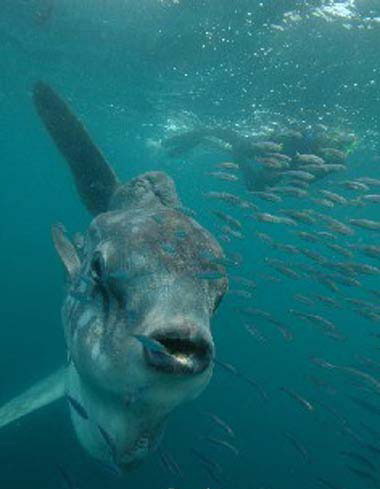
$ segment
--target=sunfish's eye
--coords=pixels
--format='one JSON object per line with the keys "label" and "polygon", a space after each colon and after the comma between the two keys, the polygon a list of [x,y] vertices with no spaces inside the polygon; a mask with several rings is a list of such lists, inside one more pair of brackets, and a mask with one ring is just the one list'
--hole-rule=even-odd
{"label": "sunfish's eye", "polygon": [[96,282],[100,282],[104,279],[105,275],[106,268],[104,259],[101,253],[102,252],[96,252],[93,257],[91,264],[90,272],[92,277]]}
{"label": "sunfish's eye", "polygon": [[94,291],[100,293],[102,299],[104,311],[106,316],[108,316],[110,304],[108,290],[107,292],[106,277],[106,266],[104,258],[101,252],[97,251],[94,255],[91,262],[90,271],[91,276],[94,281],[95,285]]}

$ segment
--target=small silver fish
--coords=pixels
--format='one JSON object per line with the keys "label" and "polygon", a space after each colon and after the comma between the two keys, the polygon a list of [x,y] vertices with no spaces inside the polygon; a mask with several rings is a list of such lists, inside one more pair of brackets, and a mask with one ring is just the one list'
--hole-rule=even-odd
{"label": "small silver fish", "polygon": [[335,243],[328,243],[328,242],[324,244],[327,246],[327,247],[341,255],[349,258],[353,256],[352,252],[351,252],[345,248]]}
{"label": "small silver fish", "polygon": [[310,402],[294,391],[285,387],[281,387],[280,390],[284,392],[289,395],[289,396],[295,400],[303,407],[308,411],[312,412],[315,408],[314,407]]}
{"label": "small silver fish", "polygon": [[292,197],[299,198],[303,198],[308,196],[308,191],[303,189],[298,188],[293,186],[278,186],[276,187],[271,187],[270,190],[271,192],[286,195]]}
{"label": "small silver fish", "polygon": [[362,202],[363,201],[378,204],[380,204],[380,194],[368,194],[361,197]]}
{"label": "small silver fish", "polygon": [[141,343],[146,349],[153,352],[166,353],[167,353],[167,350],[165,346],[161,343],[147,336],[141,335],[132,335],[135,339]]}
{"label": "small silver fish", "polygon": [[268,213],[256,213],[255,215],[258,221],[263,222],[275,224],[283,224],[287,225],[296,226],[297,224],[295,220],[287,217],[276,216],[272,214]]}
{"label": "small silver fish", "polygon": [[314,301],[310,298],[302,294],[295,294],[293,297],[294,300],[301,303],[309,306],[313,306],[315,304]]}
{"label": "small silver fish", "polygon": [[359,177],[361,178],[357,178],[357,181],[361,182],[369,186],[380,187],[380,179],[377,179],[369,177]]}
{"label": "small silver fish", "polygon": [[320,237],[316,234],[311,232],[301,231],[297,231],[296,234],[299,238],[305,241],[313,243],[318,243],[316,242],[320,241]]}
{"label": "small silver fish", "polygon": [[240,231],[242,229],[242,225],[239,221],[228,214],[225,213],[221,211],[216,210],[211,212],[221,220],[228,224],[228,225],[236,230]]}
{"label": "small silver fish", "polygon": [[341,182],[341,185],[350,190],[361,191],[369,191],[369,187],[365,184],[362,182],[357,181],[353,180],[354,181],[347,181]]}
{"label": "small silver fish", "polygon": [[68,393],[66,396],[68,402],[73,409],[81,418],[85,420],[89,420],[89,417],[87,412],[85,408],[75,399],[70,395]]}
{"label": "small silver fish", "polygon": [[215,165],[216,168],[231,170],[239,170],[239,165],[233,162],[223,162]]}
{"label": "small silver fish", "polygon": [[233,174],[220,171],[217,171],[213,172],[208,172],[207,171],[206,176],[210,176],[217,179],[230,182],[235,182],[239,180],[239,177]]}
{"label": "small silver fish", "polygon": [[312,202],[318,205],[328,208],[333,208],[334,206],[334,202],[325,198],[319,199],[314,198],[313,200],[312,198]]}
{"label": "small silver fish", "polygon": [[259,141],[261,142],[257,142],[253,145],[256,152],[265,153],[281,153],[282,149],[282,145],[272,141]]}
{"label": "small silver fish", "polygon": [[296,221],[306,224],[313,224],[315,223],[315,219],[312,215],[313,211],[311,210],[306,209],[302,210],[290,209],[280,209],[279,212]]}
{"label": "small silver fish", "polygon": [[282,201],[282,198],[274,193],[262,191],[252,191],[251,194],[261,199],[266,201],[278,203]]}
{"label": "small silver fish", "polygon": [[315,179],[316,177],[312,173],[301,170],[288,170],[280,173],[282,174],[280,175],[288,177],[296,178],[309,182]]}
{"label": "small silver fish", "polygon": [[310,164],[317,165],[321,166],[325,164],[325,160],[322,158],[316,155],[312,154],[303,154],[297,153],[295,159],[299,162],[305,164]]}
{"label": "small silver fish", "polygon": [[203,439],[216,446],[218,446],[226,448],[237,456],[239,455],[239,451],[235,446],[228,442],[224,440],[218,439],[212,436],[208,436],[203,438]]}
{"label": "small silver fish", "polygon": [[331,201],[336,204],[348,205],[348,200],[344,197],[336,193],[326,190],[321,190],[320,192],[323,196],[325,198]]}
{"label": "small silver fish", "polygon": [[364,229],[375,231],[380,231],[380,221],[376,221],[367,219],[351,219],[350,218],[349,223],[357,227]]}

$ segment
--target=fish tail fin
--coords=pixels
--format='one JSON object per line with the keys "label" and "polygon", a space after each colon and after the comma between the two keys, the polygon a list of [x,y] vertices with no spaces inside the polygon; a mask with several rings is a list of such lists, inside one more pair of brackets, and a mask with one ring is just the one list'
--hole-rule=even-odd
{"label": "fish tail fin", "polygon": [[65,369],[61,368],[56,372],[39,382],[35,384],[19,396],[11,400],[0,408],[0,428],[1,428],[50,403],[63,397],[65,389],[64,375]]}

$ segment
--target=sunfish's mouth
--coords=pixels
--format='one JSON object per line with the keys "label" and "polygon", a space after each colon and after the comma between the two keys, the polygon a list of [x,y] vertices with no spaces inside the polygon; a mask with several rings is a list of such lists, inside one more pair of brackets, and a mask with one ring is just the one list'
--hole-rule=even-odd
{"label": "sunfish's mouth", "polygon": [[193,375],[202,373],[209,367],[214,355],[214,349],[212,343],[203,338],[194,338],[186,335],[182,335],[177,331],[157,331],[149,337],[163,346],[163,351],[158,351],[152,350],[144,346],[144,355],[148,365],[157,370],[164,373],[178,375]]}

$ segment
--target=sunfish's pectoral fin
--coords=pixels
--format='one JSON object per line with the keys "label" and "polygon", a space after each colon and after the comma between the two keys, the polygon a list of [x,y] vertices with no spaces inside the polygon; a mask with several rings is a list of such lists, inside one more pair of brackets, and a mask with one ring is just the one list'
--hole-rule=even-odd
{"label": "sunfish's pectoral fin", "polygon": [[0,408],[0,428],[5,426],[44,406],[49,404],[65,395],[65,368],[62,368],[50,376],[34,385],[25,392],[12,400]]}
{"label": "sunfish's pectoral fin", "polygon": [[113,170],[108,164],[100,151],[92,141],[83,124],[78,120],[64,100],[47,84],[40,81],[34,87],[33,96],[35,105],[44,125],[61,153],[68,163],[75,180],[76,186],[81,199],[90,213],[94,215],[107,211],[110,199],[118,185],[118,180]]}
{"label": "sunfish's pectoral fin", "polygon": [[68,273],[70,278],[73,279],[79,272],[81,265],[75,246],[71,242],[65,233],[61,224],[56,224],[52,226],[52,237],[55,248],[58,253],[65,268]]}

